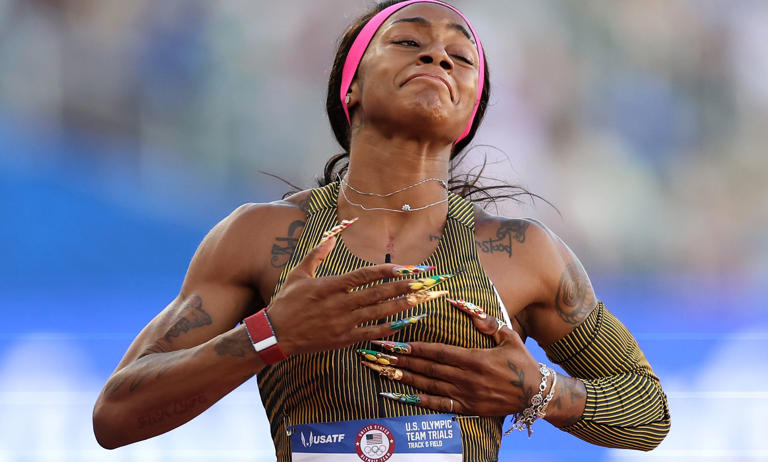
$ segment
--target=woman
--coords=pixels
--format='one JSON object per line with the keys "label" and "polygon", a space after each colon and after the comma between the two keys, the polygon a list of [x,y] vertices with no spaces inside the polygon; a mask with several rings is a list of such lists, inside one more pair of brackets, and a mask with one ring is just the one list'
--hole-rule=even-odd
{"label": "woman", "polygon": [[[481,41],[465,17],[451,6],[432,0],[382,3],[350,27],[341,42],[330,78],[327,109],[336,137],[347,152],[329,161],[322,186],[271,204],[244,204],[214,228],[196,251],[178,297],[138,335],[102,391],[94,410],[94,429],[101,446],[112,448],[157,435],[183,424],[256,374],[279,460],[322,460],[343,453],[357,453],[362,460],[387,460],[394,452],[404,460],[436,453],[439,460],[496,460],[505,416],[513,414],[512,428],[530,431],[539,418],[594,444],[649,450],[658,444],[670,428],[666,399],[646,359],[625,327],[598,302],[583,267],[564,243],[538,222],[492,216],[447,189],[451,160],[471,140],[483,116],[490,93]],[[532,336],[571,377],[538,363],[524,346],[524,339]]]}

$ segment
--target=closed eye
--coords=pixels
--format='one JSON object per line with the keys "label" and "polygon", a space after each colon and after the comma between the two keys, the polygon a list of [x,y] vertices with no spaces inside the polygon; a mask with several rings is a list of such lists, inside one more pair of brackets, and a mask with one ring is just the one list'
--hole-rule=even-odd
{"label": "closed eye", "polygon": [[454,57],[470,65],[474,65],[474,63],[469,59],[463,56],[459,55],[453,55]]}
{"label": "closed eye", "polygon": [[398,44],[410,47],[417,47],[419,46],[418,42],[417,42],[413,40],[400,40],[402,41],[397,41],[393,43]]}

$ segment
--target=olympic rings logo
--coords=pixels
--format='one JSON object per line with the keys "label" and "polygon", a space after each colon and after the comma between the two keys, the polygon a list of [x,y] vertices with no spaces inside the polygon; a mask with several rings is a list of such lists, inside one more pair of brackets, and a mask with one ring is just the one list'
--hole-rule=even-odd
{"label": "olympic rings logo", "polygon": [[387,449],[388,448],[384,445],[373,445],[369,446],[367,446],[362,450],[367,454],[365,455],[374,456],[378,456],[385,453]]}

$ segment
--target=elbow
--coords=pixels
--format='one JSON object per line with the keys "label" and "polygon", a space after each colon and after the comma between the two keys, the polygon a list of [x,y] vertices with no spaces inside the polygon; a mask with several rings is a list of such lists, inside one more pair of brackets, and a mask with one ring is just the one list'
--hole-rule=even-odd
{"label": "elbow", "polygon": [[658,447],[668,434],[671,426],[670,413],[666,397],[656,382],[652,387],[651,392],[637,394],[634,399],[636,405],[630,407],[616,406],[611,412],[610,407],[597,408],[596,413],[570,427],[565,430],[590,443],[611,448],[644,451],[650,451]]}
{"label": "elbow", "polygon": [[656,411],[660,417],[656,420],[648,423],[637,429],[637,447],[629,447],[629,449],[635,449],[648,452],[657,448],[669,433],[671,426],[671,420],[666,395],[662,393],[656,405]]}
{"label": "elbow", "polygon": [[112,407],[102,401],[103,397],[100,397],[94,407],[92,420],[94,435],[99,445],[106,449],[112,450],[125,445],[129,443],[120,440],[121,431],[116,424],[122,420],[121,418]]}
{"label": "elbow", "polygon": [[662,395],[660,406],[662,414],[662,418],[651,425],[653,437],[649,442],[649,446],[645,448],[641,448],[645,451],[650,451],[658,447],[668,434],[671,427],[671,420],[666,395]]}

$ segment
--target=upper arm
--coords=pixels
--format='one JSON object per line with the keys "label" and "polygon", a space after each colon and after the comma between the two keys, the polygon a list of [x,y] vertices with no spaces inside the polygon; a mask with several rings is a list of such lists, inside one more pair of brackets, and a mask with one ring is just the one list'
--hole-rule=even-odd
{"label": "upper arm", "polygon": [[533,338],[541,345],[548,345],[564,337],[583,321],[592,311],[597,303],[593,287],[583,266],[577,257],[562,240],[542,224],[533,220],[528,220],[531,224],[527,233],[526,265],[532,272],[538,282],[536,300],[519,313],[518,318],[528,335]]}
{"label": "upper arm", "polygon": [[257,263],[260,246],[255,236],[254,228],[269,212],[267,204],[247,204],[241,206],[220,222],[208,233],[199,246],[190,263],[180,292],[170,304],[156,316],[140,333],[133,342],[119,364],[117,370],[146,354],[194,347],[232,328],[248,314],[263,305],[252,282],[259,276]]}

